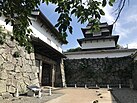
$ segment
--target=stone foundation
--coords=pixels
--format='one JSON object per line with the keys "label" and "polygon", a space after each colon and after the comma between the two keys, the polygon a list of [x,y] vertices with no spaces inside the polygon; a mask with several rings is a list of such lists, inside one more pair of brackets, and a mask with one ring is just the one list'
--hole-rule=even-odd
{"label": "stone foundation", "polygon": [[29,85],[35,85],[39,86],[39,84],[37,74],[38,69],[35,65],[35,57],[34,53],[28,54],[27,51],[25,51],[24,47],[20,47],[16,41],[11,41],[10,36],[6,36],[6,40],[4,44],[2,45],[0,45],[0,91],[1,95],[3,93],[9,92],[7,93],[15,93],[18,87],[19,93],[25,93],[26,91],[26,86]]}
{"label": "stone foundation", "polygon": [[133,87],[136,91],[137,89],[137,60],[135,61],[134,62],[134,66],[133,79]]}
{"label": "stone foundation", "polygon": [[86,59],[66,59],[64,63],[65,64],[65,68],[66,82],[68,86],[74,86],[74,84],[77,84],[79,86],[83,86],[86,84],[89,86],[95,85],[98,84],[98,85],[106,87],[107,84],[111,84],[109,85],[118,87],[118,84],[122,84],[122,86],[129,87],[129,80],[132,79],[132,73],[134,68],[133,64],[133,60],[132,58],[127,56],[128,57],[114,58],[106,58]]}

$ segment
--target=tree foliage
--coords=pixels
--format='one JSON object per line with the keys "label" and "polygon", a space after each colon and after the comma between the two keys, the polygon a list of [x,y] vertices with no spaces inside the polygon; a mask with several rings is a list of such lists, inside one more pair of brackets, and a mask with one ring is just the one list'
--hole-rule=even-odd
{"label": "tree foliage", "polygon": [[[83,0],[42,0],[43,1],[39,0],[0,0],[0,16],[4,15],[6,18],[5,20],[6,24],[11,23],[11,24],[13,27],[13,39],[16,39],[19,43],[21,46],[25,46],[26,50],[28,50],[30,53],[32,49],[29,36],[30,36],[31,30],[27,29],[31,22],[29,18],[31,16],[31,12],[40,5],[41,2],[45,2],[47,4],[51,3],[57,5],[57,7],[55,10],[59,15],[59,17],[56,25],[54,26],[57,27],[61,35],[65,38],[67,37],[67,32],[66,34],[67,29],[71,34],[73,30],[72,29],[71,23],[72,19],[71,16],[74,15],[78,20],[78,22],[83,23],[87,22],[85,21],[91,21],[89,22],[93,23],[92,29],[95,30],[98,28],[99,21],[101,17],[101,15],[105,15],[104,11],[100,8],[101,4],[104,8],[108,2],[111,7],[116,0],[99,0],[101,1],[93,0],[84,0],[86,2],[83,2]],[[120,0],[122,1],[124,0]],[[122,2],[121,3],[122,5]]]}
{"label": "tree foliage", "polygon": [[78,47],[76,48],[75,48],[67,50],[67,52],[77,52],[83,50],[79,47]]}

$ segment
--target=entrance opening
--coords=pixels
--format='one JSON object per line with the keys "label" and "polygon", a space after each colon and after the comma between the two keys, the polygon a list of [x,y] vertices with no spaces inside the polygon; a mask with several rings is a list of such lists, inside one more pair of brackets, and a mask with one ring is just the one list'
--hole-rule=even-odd
{"label": "entrance opening", "polygon": [[51,65],[49,64],[43,63],[42,66],[42,81],[41,79],[42,86],[51,86],[52,84],[52,78],[51,80],[52,76],[52,72]]}

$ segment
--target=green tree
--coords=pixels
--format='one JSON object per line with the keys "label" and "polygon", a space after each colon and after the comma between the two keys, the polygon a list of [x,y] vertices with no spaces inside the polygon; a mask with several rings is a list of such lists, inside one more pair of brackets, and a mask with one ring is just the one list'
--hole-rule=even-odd
{"label": "green tree", "polygon": [[[113,6],[113,3],[118,0],[83,0],[86,2],[82,2],[82,0],[0,0],[0,16],[4,15],[6,18],[5,20],[6,24],[11,23],[11,24],[13,27],[13,39],[16,39],[19,43],[21,46],[25,46],[26,50],[27,49],[30,53],[32,48],[31,46],[31,42],[30,44],[31,39],[29,38],[31,31],[30,29],[27,29],[31,22],[29,18],[30,17],[33,10],[39,6],[41,2],[45,2],[47,4],[51,3],[57,5],[57,8],[54,10],[60,15],[59,17],[56,25],[54,26],[57,27],[60,33],[61,36],[66,39],[67,35],[66,31],[68,30],[71,34],[73,32],[72,27],[70,24],[71,20],[72,22],[71,16],[74,15],[78,20],[78,22],[83,23],[87,22],[85,21],[91,21],[89,22],[93,23],[92,29],[95,30],[98,28],[99,21],[101,17],[101,15],[105,15],[105,14],[101,8],[101,4],[104,8],[108,2],[109,4],[109,5]],[[118,2],[120,2],[118,7],[120,12],[123,7],[124,1],[127,1],[125,0],[121,0]]]}
{"label": "green tree", "polygon": [[79,47],[75,48],[67,50],[67,52],[77,52],[82,50],[80,49],[82,48]]}

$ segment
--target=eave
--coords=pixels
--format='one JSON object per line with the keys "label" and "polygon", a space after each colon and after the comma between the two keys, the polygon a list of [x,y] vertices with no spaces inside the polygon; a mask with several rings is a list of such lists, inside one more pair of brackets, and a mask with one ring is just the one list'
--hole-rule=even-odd
{"label": "eave", "polygon": [[66,52],[63,54],[68,55],[74,55],[79,54],[83,55],[86,54],[90,54],[103,53],[113,53],[118,52],[120,53],[123,52],[121,53],[126,52],[133,52],[137,51],[137,49],[110,49],[106,50],[89,50],[85,51],[71,52]]}
{"label": "eave", "polygon": [[[108,29],[111,35],[112,33],[113,25],[109,25],[105,22],[106,23],[101,23],[99,26],[100,30],[102,28],[108,28]],[[91,27],[89,25],[88,27],[82,28],[81,29],[84,36],[85,38],[86,36],[87,35],[92,35],[93,33],[92,32],[89,34],[86,34],[87,29],[88,30],[91,30]],[[101,26],[101,24],[107,24],[105,26]]]}
{"label": "eave", "polygon": [[101,36],[89,38],[87,38],[77,39],[77,40],[80,45],[82,44],[82,42],[86,41],[99,40],[110,39],[114,39],[115,41],[115,43],[116,45],[119,37],[120,36],[117,35],[113,36],[103,36],[105,37]]}
{"label": "eave", "polygon": [[67,57],[60,52],[49,45],[37,37],[31,36],[33,47],[34,45],[34,52],[45,56],[54,60],[57,60],[62,58],[66,58]]}
{"label": "eave", "polygon": [[37,16],[41,21],[42,19],[42,23],[47,26],[48,26],[48,28],[52,31],[50,32],[54,32],[53,33],[58,40],[63,44],[67,44],[69,42],[64,38],[63,37],[51,23],[41,11],[40,11],[39,15]]}
{"label": "eave", "polygon": [[137,49],[134,54],[133,52],[132,58],[135,58],[137,55]]}

